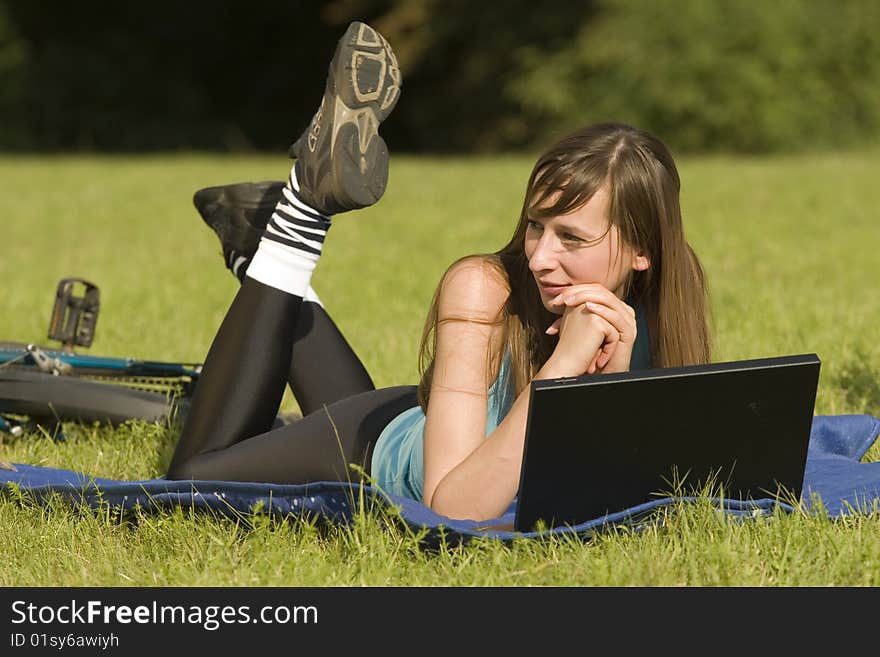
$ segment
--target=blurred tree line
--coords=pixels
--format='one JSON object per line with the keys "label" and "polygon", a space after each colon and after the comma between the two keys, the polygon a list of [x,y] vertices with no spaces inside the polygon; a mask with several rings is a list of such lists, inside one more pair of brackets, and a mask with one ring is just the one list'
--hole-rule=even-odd
{"label": "blurred tree line", "polygon": [[493,151],[532,148],[591,121],[615,119],[651,129],[677,151],[716,150],[759,152],[848,145],[877,141],[880,130],[880,2],[874,0],[572,0],[565,2],[510,0],[483,3],[470,0],[211,0],[133,2],[24,0],[0,0],[0,148],[28,150],[146,150],[187,149],[284,151],[306,125],[321,99],[324,77],[337,40],[350,20],[365,20],[383,32],[397,51],[404,78],[404,93],[397,109],[382,131],[392,149],[419,152]]}

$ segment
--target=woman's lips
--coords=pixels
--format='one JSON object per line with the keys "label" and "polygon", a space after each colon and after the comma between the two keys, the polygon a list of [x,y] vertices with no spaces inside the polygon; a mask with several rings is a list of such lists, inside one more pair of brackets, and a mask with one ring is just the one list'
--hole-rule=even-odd
{"label": "woman's lips", "polygon": [[539,289],[543,295],[550,297],[554,297],[562,293],[570,285],[545,285],[539,283],[538,285]]}

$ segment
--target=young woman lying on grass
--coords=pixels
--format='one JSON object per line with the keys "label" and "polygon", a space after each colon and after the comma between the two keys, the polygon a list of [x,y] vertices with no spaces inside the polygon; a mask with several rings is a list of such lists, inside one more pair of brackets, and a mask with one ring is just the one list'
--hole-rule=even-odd
{"label": "young woman lying on grass", "polygon": [[[502,515],[517,493],[531,380],[709,362],[705,280],[698,259],[685,240],[681,220],[678,173],[666,146],[648,133],[620,124],[591,125],[559,141],[539,158],[530,177],[521,214],[509,243],[494,254],[468,256],[452,264],[441,280],[428,314],[420,356],[424,371],[419,385],[378,389],[309,286],[333,215],[374,204],[385,191],[389,156],[377,128],[398,101],[402,80],[389,44],[371,27],[354,22],[340,41],[332,61],[322,103],[310,126],[290,149],[296,160],[287,182],[238,183],[199,190],[193,199],[203,218],[220,236],[227,264],[242,284],[211,346],[167,477],[174,479],[209,479],[297,484],[357,478],[349,464],[358,464],[383,491],[419,500],[445,516],[483,520]],[[288,380],[304,419],[280,428],[271,428]]]}

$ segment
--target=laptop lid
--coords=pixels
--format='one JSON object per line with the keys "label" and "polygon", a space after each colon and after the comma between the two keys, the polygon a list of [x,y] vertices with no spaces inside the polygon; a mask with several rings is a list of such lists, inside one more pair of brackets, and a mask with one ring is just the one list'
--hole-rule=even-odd
{"label": "laptop lid", "polygon": [[540,519],[546,526],[575,525],[674,493],[687,494],[714,480],[726,499],[756,499],[786,495],[800,499],[821,363],[816,353],[682,367],[536,381],[531,384],[530,402],[514,527],[518,531],[533,531]]}

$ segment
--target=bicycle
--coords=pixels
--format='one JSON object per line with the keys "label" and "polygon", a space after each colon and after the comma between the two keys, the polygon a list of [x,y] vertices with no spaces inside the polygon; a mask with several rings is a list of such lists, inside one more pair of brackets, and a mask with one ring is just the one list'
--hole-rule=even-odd
{"label": "bicycle", "polygon": [[0,431],[17,436],[37,425],[50,430],[55,439],[64,440],[59,425],[65,421],[100,422],[116,425],[131,419],[161,421],[185,414],[201,371],[201,363],[185,363],[96,356],[78,353],[75,348],[89,348],[92,343],[100,305],[100,294],[98,286],[82,278],[68,277],[58,283],[47,338],[61,342],[60,348],[14,342],[0,342]]}

